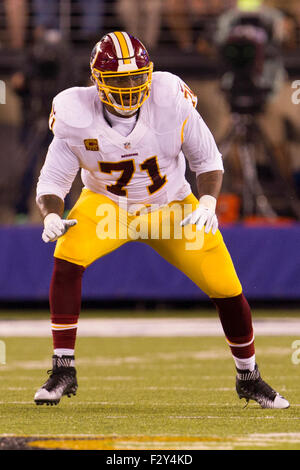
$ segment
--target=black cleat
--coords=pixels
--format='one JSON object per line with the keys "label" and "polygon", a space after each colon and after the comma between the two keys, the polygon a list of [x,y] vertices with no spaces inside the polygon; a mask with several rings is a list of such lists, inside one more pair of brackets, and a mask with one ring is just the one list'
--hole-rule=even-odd
{"label": "black cleat", "polygon": [[262,408],[283,409],[290,407],[289,402],[278,393],[274,390],[265,382],[262,379],[257,365],[255,365],[255,369],[253,371],[237,369],[236,384],[236,390],[238,395],[240,399],[245,398],[248,404],[249,400],[251,399],[257,402]]}
{"label": "black cleat", "polygon": [[47,404],[52,406],[58,404],[62,396],[66,395],[69,397],[76,394],[78,386],[76,375],[76,370],[73,366],[74,362],[74,356],[64,356],[60,357],[53,355],[53,370],[48,371],[49,377],[45,384],[37,391],[34,397],[34,400],[37,405]]}

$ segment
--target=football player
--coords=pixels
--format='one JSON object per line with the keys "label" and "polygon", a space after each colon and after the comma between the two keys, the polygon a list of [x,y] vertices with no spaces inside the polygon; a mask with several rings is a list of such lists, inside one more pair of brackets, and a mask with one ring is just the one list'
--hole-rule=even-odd
{"label": "football player", "polygon": [[[256,363],[251,312],[218,226],[215,209],[222,182],[223,168],[222,159],[212,135],[196,109],[197,99],[189,88],[178,76],[165,72],[153,72],[153,65],[143,44],[136,38],[125,32],[116,31],[105,35],[95,46],[92,52],[90,63],[93,86],[69,88],[54,97],[49,123],[54,135],[37,186],[37,204],[44,220],[43,242],[57,241],[54,256],[54,267],[49,294],[54,349],[52,374],[34,396],[36,404],[57,404],[63,395],[76,394],[77,386],[74,352],[77,326],[81,302],[81,284],[84,271],[91,263],[134,238],[149,245],[170,263],[179,269],[207,294],[217,308],[226,339],[232,352],[237,371],[236,388],[239,397],[256,401],[264,408],[287,408],[290,403],[262,380]],[[85,187],[67,219],[63,219],[64,200],[79,169]],[[196,174],[199,200],[192,194],[190,186],[185,177],[185,157]],[[161,229],[169,223],[170,236],[165,236]],[[197,242],[190,247],[191,233]],[[105,233],[104,226],[115,227]],[[138,225],[141,231],[134,230]]]}

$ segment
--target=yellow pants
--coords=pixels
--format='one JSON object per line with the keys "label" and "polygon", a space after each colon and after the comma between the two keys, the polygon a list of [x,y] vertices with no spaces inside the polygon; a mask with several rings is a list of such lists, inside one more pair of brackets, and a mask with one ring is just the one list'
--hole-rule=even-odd
{"label": "yellow pants", "polygon": [[84,189],[76,204],[70,212],[68,218],[77,219],[78,224],[70,228],[67,233],[58,239],[54,255],[56,257],[86,267],[98,259],[130,241],[138,241],[148,244],[165,259],[180,270],[188,277],[204,292],[211,298],[223,298],[237,296],[243,291],[222,236],[219,229],[215,235],[204,233],[204,229],[198,232],[192,224],[181,228],[180,221],[197,207],[198,201],[192,193],[182,201],[175,201],[164,207],[151,208],[151,213],[147,206],[126,208],[120,207],[105,196]]}

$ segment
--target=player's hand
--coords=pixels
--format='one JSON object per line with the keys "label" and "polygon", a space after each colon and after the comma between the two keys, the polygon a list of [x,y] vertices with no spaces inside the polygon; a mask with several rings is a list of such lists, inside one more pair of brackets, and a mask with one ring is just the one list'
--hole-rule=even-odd
{"label": "player's hand", "polygon": [[205,195],[200,198],[199,202],[199,206],[181,222],[181,226],[192,224],[196,225],[196,229],[200,231],[205,225],[205,233],[209,233],[211,231],[214,236],[218,228],[218,221],[217,217],[215,213],[216,207],[216,200],[213,196]]}
{"label": "player's hand", "polygon": [[62,219],[58,214],[54,213],[50,213],[45,217],[44,222],[44,229],[42,234],[42,238],[45,243],[51,242],[55,241],[61,236],[71,227],[77,224],[77,220],[73,219],[68,220]]}

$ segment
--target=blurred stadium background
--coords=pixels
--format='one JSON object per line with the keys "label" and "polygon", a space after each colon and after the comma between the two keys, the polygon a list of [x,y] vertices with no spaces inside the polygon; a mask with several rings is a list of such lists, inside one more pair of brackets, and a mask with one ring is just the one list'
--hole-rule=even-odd
{"label": "blurred stadium background", "polygon": [[[191,0],[186,2],[175,0],[95,0],[91,1],[69,0],[3,0],[0,4],[0,63],[1,77],[6,89],[5,103],[0,105],[0,135],[2,152],[0,182],[0,234],[1,242],[0,303],[5,307],[13,305],[47,306],[48,287],[51,274],[53,246],[44,245],[41,240],[41,221],[34,202],[36,183],[51,137],[47,122],[53,96],[68,86],[89,85],[89,54],[95,42],[107,32],[118,29],[129,31],[141,38],[150,51],[156,70],[165,70],[178,74],[186,81],[198,96],[198,109],[212,131],[223,153],[226,172],[218,207],[219,219],[246,293],[251,301],[296,304],[300,298],[299,202],[300,184],[300,107],[297,81],[300,77],[300,3],[293,0],[260,2],[256,0],[220,1]],[[137,307],[169,305],[173,307],[201,306],[207,300],[190,282],[145,247],[130,244],[92,266],[86,276],[83,299],[98,308],[133,306]],[[72,206],[82,188],[79,175],[66,202],[66,211]],[[187,167],[187,176],[196,192],[194,178]],[[259,13],[252,11],[259,5]]]}

